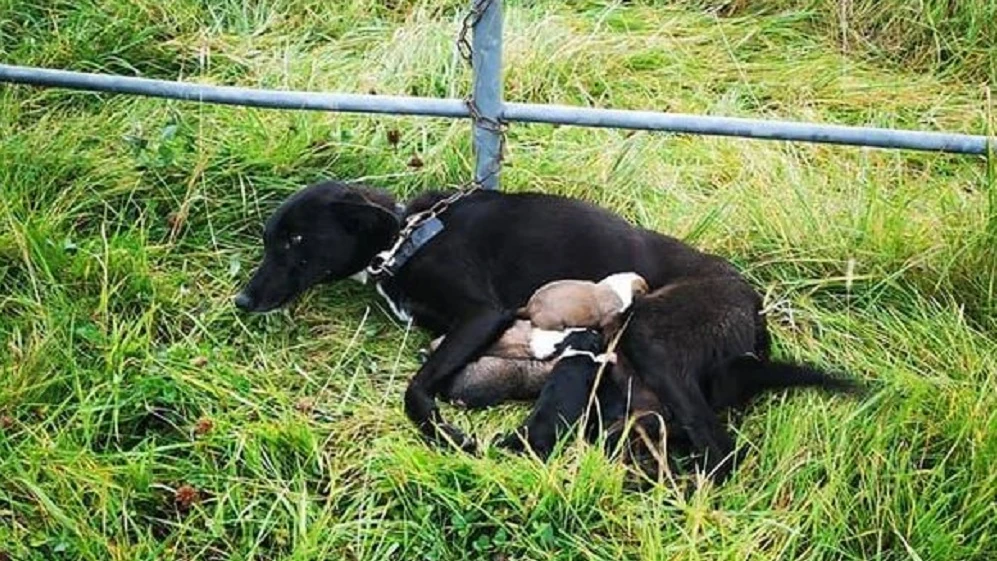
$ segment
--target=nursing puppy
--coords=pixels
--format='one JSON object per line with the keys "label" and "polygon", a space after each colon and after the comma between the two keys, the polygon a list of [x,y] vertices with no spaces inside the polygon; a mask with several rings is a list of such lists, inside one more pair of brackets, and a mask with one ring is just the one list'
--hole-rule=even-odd
{"label": "nursing puppy", "polygon": [[[482,354],[486,356],[516,359],[544,359],[553,354],[555,347],[568,334],[568,330],[582,328],[596,328],[613,331],[619,327],[620,317],[631,305],[635,297],[645,294],[648,290],[647,282],[638,273],[627,272],[610,275],[597,283],[583,280],[560,280],[547,283],[535,291],[526,305],[518,310],[519,318]],[[430,352],[435,351],[444,340],[443,335],[430,343]]]}
{"label": "nursing puppy", "polygon": [[441,391],[441,396],[452,404],[469,409],[480,409],[511,401],[530,401],[537,398],[555,365],[555,360],[518,359],[492,356],[483,356],[468,365],[454,377],[451,383]]}
{"label": "nursing puppy", "polygon": [[535,328],[558,331],[573,327],[608,327],[632,304],[634,297],[648,292],[647,280],[635,273],[618,273],[608,276],[597,283],[581,280],[562,280],[549,283],[537,290],[525,306],[518,310],[518,317],[528,318]]}
{"label": "nursing puppy", "polygon": [[[531,338],[534,330],[532,324],[525,320],[516,320],[510,328],[477,359],[464,367],[441,393],[442,397],[459,406],[474,409],[488,407],[502,402],[532,400],[538,395],[554,365],[553,361],[537,359],[531,349]],[[445,339],[442,335],[429,343],[429,354],[435,352]]]}
{"label": "nursing puppy", "polygon": [[[463,407],[482,408],[505,401],[531,399],[538,394],[557,361],[551,358],[571,331],[587,328],[603,328],[605,335],[612,336],[619,325],[621,315],[631,306],[634,296],[647,293],[647,282],[635,273],[619,273],[607,277],[598,283],[576,280],[553,281],[538,289],[520,313],[529,319],[518,319],[476,360],[467,365],[443,393],[444,397]],[[435,352],[445,338],[440,336],[429,344],[429,353]]]}
{"label": "nursing puppy", "polygon": [[[591,390],[595,385],[597,374],[602,364],[613,360],[612,356],[603,354],[604,340],[600,332],[591,328],[570,333],[558,346],[556,363],[530,414],[522,426],[498,441],[497,446],[517,452],[521,452],[529,448],[541,458],[547,458],[557,443],[575,424],[583,415],[588,404]],[[586,428],[586,435],[590,437],[594,419],[590,417],[590,426]]]}

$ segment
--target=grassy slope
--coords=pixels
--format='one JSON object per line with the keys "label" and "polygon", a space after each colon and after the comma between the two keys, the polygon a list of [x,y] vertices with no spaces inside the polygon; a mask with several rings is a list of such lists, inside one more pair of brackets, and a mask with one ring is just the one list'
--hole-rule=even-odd
{"label": "grassy slope", "polygon": [[[468,550],[490,558],[879,559],[986,559],[994,556],[997,431],[997,266],[993,251],[996,188],[982,160],[923,154],[535,126],[513,127],[505,186],[570,194],[610,206],[643,225],[671,232],[737,260],[768,296],[781,353],[835,365],[877,382],[882,390],[863,404],[803,394],[761,402],[739,430],[753,454],[732,483],[685,496],[664,485],[644,495],[623,491],[623,471],[589,449],[572,448],[548,466],[491,452],[482,460],[434,452],[421,445],[401,412],[400,395],[424,338],[393,322],[367,289],[343,285],[315,291],[286,314],[247,318],[234,313],[228,299],[257,257],[260,223],[276,202],[304,182],[327,176],[366,177],[403,195],[468,177],[468,125],[428,120],[272,112],[1,86],[0,99],[0,551],[15,559],[463,558]],[[877,67],[842,55],[834,39],[813,33],[811,16],[785,10],[720,20],[691,8],[507,2],[507,94],[510,99],[968,131],[984,131],[988,114],[979,89],[942,77]],[[248,85],[460,97],[468,80],[451,47],[459,2],[354,2],[349,9],[328,1],[0,1],[0,56],[4,61]],[[525,413],[511,405],[493,412],[449,415],[487,440]],[[185,483],[199,490],[202,500],[188,512],[177,512],[173,493]],[[385,138],[392,128],[402,133],[396,149]],[[425,166],[408,166],[415,153]]]}

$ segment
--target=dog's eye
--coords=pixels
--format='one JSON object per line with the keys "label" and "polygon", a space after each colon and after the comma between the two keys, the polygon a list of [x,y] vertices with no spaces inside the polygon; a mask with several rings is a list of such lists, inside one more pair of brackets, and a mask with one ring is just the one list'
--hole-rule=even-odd
{"label": "dog's eye", "polygon": [[291,245],[295,245],[299,244],[302,240],[303,239],[301,235],[292,235],[290,238],[290,243]]}

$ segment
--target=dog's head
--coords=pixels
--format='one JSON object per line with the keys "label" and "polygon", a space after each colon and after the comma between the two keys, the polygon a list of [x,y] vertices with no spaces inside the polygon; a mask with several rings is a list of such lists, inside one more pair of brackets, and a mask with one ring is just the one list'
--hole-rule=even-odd
{"label": "dog's head", "polygon": [[398,231],[400,221],[393,210],[394,202],[389,195],[366,188],[330,181],[311,185],[288,198],[266,221],[263,236],[264,255],[262,261],[245,287],[234,299],[235,304],[244,311],[265,312],[284,305],[315,285],[345,278],[362,271],[378,251],[386,248]]}

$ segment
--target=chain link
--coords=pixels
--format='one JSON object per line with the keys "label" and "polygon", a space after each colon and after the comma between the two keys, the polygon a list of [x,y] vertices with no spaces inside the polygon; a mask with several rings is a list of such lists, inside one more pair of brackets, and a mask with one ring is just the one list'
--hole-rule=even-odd
{"label": "chain link", "polygon": [[487,173],[475,183],[483,183],[501,171],[501,167],[505,158],[506,144],[506,132],[508,128],[508,124],[500,120],[484,116],[481,112],[472,96],[468,96],[464,101],[468,108],[474,123],[479,127],[498,134],[499,138],[498,154]]}
{"label": "chain link", "polygon": [[456,42],[459,53],[469,67],[473,67],[473,49],[471,41],[469,37],[474,27],[480,20],[486,10],[493,0],[475,0],[472,6],[464,16]]}
{"label": "chain link", "polygon": [[[484,176],[471,183],[479,185],[499,173],[505,156],[507,123],[497,119],[484,116],[477,105],[472,92],[464,100],[475,126],[490,131],[499,135],[499,146],[498,155],[488,172]],[[470,37],[474,27],[494,0],[475,0],[463,19],[456,41],[457,48],[461,57],[469,67],[473,69],[473,47]]]}
{"label": "chain link", "polygon": [[394,263],[395,257],[400,248],[411,236],[414,231],[427,222],[441,215],[451,206],[463,197],[467,196],[481,188],[477,182],[471,182],[461,187],[454,193],[434,203],[429,209],[415,213],[407,218],[405,224],[398,234],[393,245],[388,249],[377,254],[367,268],[367,273],[372,277],[376,278],[388,272],[389,267]]}

